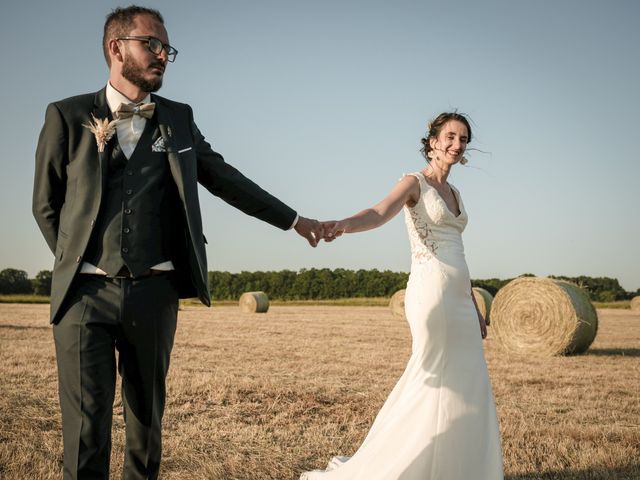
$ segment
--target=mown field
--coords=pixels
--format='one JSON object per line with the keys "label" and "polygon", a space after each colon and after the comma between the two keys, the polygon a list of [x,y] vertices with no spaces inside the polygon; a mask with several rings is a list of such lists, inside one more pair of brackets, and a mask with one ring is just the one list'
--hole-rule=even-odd
{"label": "mown field", "polygon": [[[241,314],[236,306],[222,306],[209,309],[186,305],[181,312],[168,385],[169,398],[164,425],[163,479],[216,479],[227,480],[296,479],[302,470],[322,467],[332,454],[351,454],[363,439],[375,415],[403,369],[411,348],[407,324],[393,317],[385,306],[274,306],[266,314]],[[600,327],[597,339],[586,354],[574,357],[538,358],[503,354],[492,341],[490,327],[485,349],[501,424],[506,478],[510,480],[539,479],[640,479],[640,313],[621,309],[599,309]],[[61,479],[62,445],[53,342],[47,316],[48,305],[0,304],[0,479]],[[120,478],[124,432],[120,399],[116,399],[111,479]]]}

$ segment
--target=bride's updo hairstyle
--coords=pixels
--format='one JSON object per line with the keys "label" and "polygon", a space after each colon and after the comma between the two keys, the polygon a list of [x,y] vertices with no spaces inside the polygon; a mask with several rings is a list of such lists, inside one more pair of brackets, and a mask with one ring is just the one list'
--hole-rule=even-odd
{"label": "bride's updo hairstyle", "polygon": [[[427,136],[421,139],[422,147],[420,150],[428,163],[433,155],[431,146],[430,145],[430,139],[434,138],[438,138],[445,124],[450,121],[458,121],[462,123],[466,126],[468,134],[468,139],[467,143],[470,143],[472,138],[472,132],[469,120],[465,115],[455,112],[443,112],[430,122],[427,124],[428,130],[426,135]],[[466,159],[463,157],[462,165],[466,163]]]}

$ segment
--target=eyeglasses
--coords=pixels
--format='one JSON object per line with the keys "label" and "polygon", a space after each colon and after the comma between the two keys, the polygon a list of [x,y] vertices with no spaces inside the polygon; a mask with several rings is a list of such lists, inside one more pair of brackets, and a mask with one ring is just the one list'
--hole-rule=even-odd
{"label": "eyeglasses", "polygon": [[161,40],[155,37],[149,36],[127,36],[118,38],[115,40],[135,40],[139,41],[146,42],[148,48],[153,54],[158,55],[164,50],[167,52],[168,62],[174,62],[178,52],[175,48],[167,44],[163,44]]}

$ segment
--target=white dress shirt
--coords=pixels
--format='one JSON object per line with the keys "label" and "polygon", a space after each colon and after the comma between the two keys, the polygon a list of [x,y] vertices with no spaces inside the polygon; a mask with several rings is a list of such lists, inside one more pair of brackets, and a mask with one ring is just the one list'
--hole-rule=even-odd
{"label": "white dress shirt", "polygon": [[[139,115],[132,115],[131,117],[119,120],[116,127],[118,142],[126,158],[130,159],[141,136],[145,128],[147,119]],[[139,102],[133,102],[124,95],[118,91],[108,83],[106,89],[106,97],[109,108],[112,114],[117,110],[121,103],[127,104],[146,103],[150,103],[150,94],[148,94]]]}

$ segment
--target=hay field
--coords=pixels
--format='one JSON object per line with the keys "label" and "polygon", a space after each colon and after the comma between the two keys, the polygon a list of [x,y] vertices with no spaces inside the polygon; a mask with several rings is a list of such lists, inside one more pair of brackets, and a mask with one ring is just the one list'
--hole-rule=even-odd
{"label": "hay field", "polygon": [[[349,454],[361,442],[373,418],[402,371],[410,350],[409,328],[386,307],[272,306],[267,314],[241,314],[238,307],[226,306],[213,308],[185,307],[181,312],[168,385],[169,398],[164,425],[163,479],[244,479],[296,479],[301,470],[321,467],[333,454]],[[502,354],[492,341],[490,327],[485,349],[495,393],[503,441],[506,479],[640,479],[640,313],[627,310],[599,310],[600,322],[598,337],[585,355],[573,357],[535,358]],[[0,315],[0,479],[61,479],[61,443],[53,340],[47,318],[48,305],[1,304]],[[123,441],[122,407],[116,399],[111,479],[120,478]]]}

